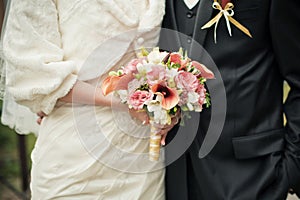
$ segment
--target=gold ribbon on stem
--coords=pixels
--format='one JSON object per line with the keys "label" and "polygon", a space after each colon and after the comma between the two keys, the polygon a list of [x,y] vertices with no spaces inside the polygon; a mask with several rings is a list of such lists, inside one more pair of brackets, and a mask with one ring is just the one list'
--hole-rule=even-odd
{"label": "gold ribbon on stem", "polygon": [[154,121],[150,120],[150,133],[149,150],[149,160],[152,161],[158,161],[160,156],[161,138],[161,134],[160,136],[159,132],[161,129],[161,125],[155,123]]}
{"label": "gold ribbon on stem", "polygon": [[214,39],[215,43],[217,42],[216,37],[216,32],[219,21],[223,15],[225,19],[228,31],[230,36],[232,36],[230,22],[236,26],[239,29],[251,38],[252,38],[252,36],[250,32],[247,28],[242,25],[232,17],[234,15],[234,11],[233,10],[234,6],[231,2],[227,3],[224,9],[222,7],[219,2],[216,1],[218,0],[214,0],[214,2],[212,6],[215,9],[220,11],[216,16],[203,26],[202,25],[201,29],[211,28],[210,27],[215,24],[214,31]]}

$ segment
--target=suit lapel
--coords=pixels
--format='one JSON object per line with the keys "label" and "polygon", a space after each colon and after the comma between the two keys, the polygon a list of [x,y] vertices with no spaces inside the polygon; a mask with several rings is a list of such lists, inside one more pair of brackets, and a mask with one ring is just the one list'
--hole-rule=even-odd
{"label": "suit lapel", "polygon": [[194,40],[195,40],[202,45],[204,45],[205,40],[207,32],[208,29],[206,29],[202,30],[201,27],[210,20],[213,12],[212,3],[213,5],[213,0],[200,0],[197,12],[194,30]]}
{"label": "suit lapel", "polygon": [[174,30],[178,31],[178,29],[175,13],[174,0],[169,0],[171,11],[171,15],[172,23],[171,21],[173,29]]}

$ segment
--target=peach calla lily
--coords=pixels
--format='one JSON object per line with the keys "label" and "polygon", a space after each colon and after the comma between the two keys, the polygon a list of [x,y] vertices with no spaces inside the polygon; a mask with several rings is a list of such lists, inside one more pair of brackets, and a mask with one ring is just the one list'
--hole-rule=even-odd
{"label": "peach calla lily", "polygon": [[112,92],[118,90],[127,90],[129,82],[134,79],[134,78],[133,74],[129,73],[131,74],[127,74],[118,76],[108,76],[102,83],[102,84],[101,88],[104,95],[107,95]]}
{"label": "peach calla lily", "polygon": [[214,77],[214,73],[208,69],[205,65],[201,64],[200,63],[196,61],[193,61],[191,62],[193,66],[197,68],[201,73],[201,76],[204,78],[209,79],[213,79]]}
{"label": "peach calla lily", "polygon": [[154,94],[159,95],[162,97],[162,108],[167,109],[165,110],[169,110],[171,109],[177,105],[179,101],[179,97],[177,92],[176,90],[163,85],[158,83],[152,86],[151,89]]}

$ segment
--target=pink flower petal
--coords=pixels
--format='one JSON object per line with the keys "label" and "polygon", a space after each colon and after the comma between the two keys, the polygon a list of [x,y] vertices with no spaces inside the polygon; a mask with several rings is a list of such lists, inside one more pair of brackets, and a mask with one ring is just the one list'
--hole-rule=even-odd
{"label": "pink flower petal", "polygon": [[126,75],[122,76],[118,82],[118,83],[115,88],[115,90],[126,90],[128,89],[128,85],[130,81],[131,81],[135,78],[133,74],[131,73],[127,74],[124,74]]}
{"label": "pink flower petal", "polygon": [[194,67],[195,67],[201,72],[201,76],[207,79],[213,79],[214,77],[214,73],[208,69],[205,65],[203,65],[196,61],[193,61],[191,62]]}
{"label": "pink flower petal", "polygon": [[169,110],[176,106],[177,105],[179,101],[179,97],[177,92],[176,90],[160,84],[156,84],[152,86],[151,89],[154,94],[159,95],[162,97],[162,107],[167,110]]}
{"label": "pink flower petal", "polygon": [[121,78],[121,76],[108,76],[102,83],[101,88],[104,95],[107,95],[113,91],[115,91],[116,86],[117,86],[119,81]]}
{"label": "pink flower petal", "polygon": [[127,74],[119,76],[108,76],[102,83],[101,88],[104,95],[107,95],[112,92],[118,90],[125,90],[128,88],[128,84],[131,80],[135,79],[134,78],[133,74],[129,73],[131,74]]}

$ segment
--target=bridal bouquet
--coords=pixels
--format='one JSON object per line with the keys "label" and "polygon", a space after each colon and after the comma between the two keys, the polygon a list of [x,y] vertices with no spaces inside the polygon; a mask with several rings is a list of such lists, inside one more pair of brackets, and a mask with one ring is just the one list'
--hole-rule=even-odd
{"label": "bridal bouquet", "polygon": [[127,65],[122,67],[117,71],[113,71],[109,72],[109,76],[102,82],[102,89],[104,96],[114,91],[120,98],[123,103],[127,104],[129,108],[137,110],[142,110],[147,112],[150,118],[151,132],[150,136],[149,159],[156,162],[159,158],[161,137],[158,133],[160,129],[163,125],[171,124],[171,118],[180,107],[181,112],[191,111],[201,112],[203,105],[209,106],[210,102],[209,95],[204,86],[205,80],[214,78],[214,74],[203,65],[198,62],[192,60],[185,55],[181,49],[177,52],[167,53],[169,52],[160,52],[158,48],[154,48],[150,53],[143,48],[139,57],[130,61]]}

